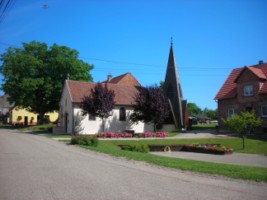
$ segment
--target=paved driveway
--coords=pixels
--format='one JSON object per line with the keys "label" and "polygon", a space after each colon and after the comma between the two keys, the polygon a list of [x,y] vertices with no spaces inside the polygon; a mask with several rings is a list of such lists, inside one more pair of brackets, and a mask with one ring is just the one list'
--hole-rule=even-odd
{"label": "paved driveway", "polygon": [[228,179],[216,176],[212,176],[163,168],[135,161],[130,161],[120,158],[116,158],[70,146],[61,143],[41,136],[19,133],[15,131],[0,129],[0,200],[35,200],[39,199],[46,200],[84,200],[88,199],[92,200],[133,199],[151,199],[155,200],[168,199],[245,199],[266,199],[267,193],[267,184]]}

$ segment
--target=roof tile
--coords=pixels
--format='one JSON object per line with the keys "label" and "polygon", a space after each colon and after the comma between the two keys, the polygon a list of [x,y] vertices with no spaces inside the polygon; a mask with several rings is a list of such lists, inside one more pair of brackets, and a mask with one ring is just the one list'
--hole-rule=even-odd
{"label": "roof tile", "polygon": [[236,93],[236,81],[244,71],[246,69],[250,70],[250,71],[263,81],[263,85],[261,88],[259,92],[259,94],[267,94],[267,63],[264,63],[260,64],[247,67],[233,69],[229,76],[217,94],[215,98],[216,99],[222,99],[231,98],[235,97]]}
{"label": "roof tile", "polygon": [[141,85],[131,73],[127,73],[113,78],[109,81],[104,81],[106,82],[116,84],[128,85],[137,86],[141,86]]}
{"label": "roof tile", "polygon": [[[108,83],[101,83],[104,84],[102,85],[107,84],[108,89],[110,89],[114,91],[115,95],[115,101],[116,105],[131,105],[135,103],[134,99],[135,99],[136,94],[138,94],[138,86],[133,86]],[[88,82],[75,81],[71,80],[67,80],[66,83],[69,89],[72,99],[73,103],[81,103],[85,95],[90,95],[92,89],[95,87],[96,83]]]}

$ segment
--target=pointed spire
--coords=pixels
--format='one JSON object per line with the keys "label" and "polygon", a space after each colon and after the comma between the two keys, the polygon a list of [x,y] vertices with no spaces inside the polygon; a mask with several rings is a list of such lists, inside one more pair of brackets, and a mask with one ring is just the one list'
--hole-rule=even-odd
{"label": "pointed spire", "polygon": [[168,61],[165,79],[164,86],[164,91],[166,95],[169,99],[171,104],[173,115],[174,120],[177,128],[184,128],[185,124],[184,112],[183,105],[183,98],[180,80],[177,67],[176,64],[174,52],[173,47],[173,41],[171,37],[171,43]]}

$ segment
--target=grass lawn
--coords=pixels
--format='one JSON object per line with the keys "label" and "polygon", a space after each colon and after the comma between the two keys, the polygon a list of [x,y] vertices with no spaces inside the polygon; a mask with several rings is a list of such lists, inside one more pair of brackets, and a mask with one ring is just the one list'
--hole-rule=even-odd
{"label": "grass lawn", "polygon": [[153,155],[148,153],[144,153],[134,152],[122,150],[116,145],[121,144],[136,144],[140,143],[145,144],[175,144],[198,143],[219,143],[228,147],[234,148],[235,152],[263,154],[267,155],[267,141],[265,140],[246,139],[246,148],[244,151],[242,148],[242,143],[241,139],[179,139],[175,140],[141,140],[137,141],[113,140],[99,140],[99,147],[82,146],[84,148],[108,154],[118,157],[124,157],[128,159],[132,159],[149,163],[161,166],[184,170],[204,173],[221,175],[233,178],[240,179],[259,181],[267,182],[267,168],[255,167],[242,166],[225,164],[213,163],[198,161],[176,158],[172,158]]}
{"label": "grass lawn", "polygon": [[216,129],[217,124],[213,123],[209,123],[211,124],[200,124],[192,125],[192,129],[195,130],[211,129]]}
{"label": "grass lawn", "polygon": [[[153,164],[166,167],[184,170],[225,176],[238,179],[251,180],[258,181],[267,182],[267,168],[253,167],[233,165],[226,164],[212,163],[207,162],[175,158],[166,157],[154,155],[147,153],[141,153],[122,150],[116,145],[121,144],[178,144],[201,143],[210,143],[221,144],[227,147],[234,149],[234,152],[245,153],[258,154],[262,154],[267,156],[267,139],[245,139],[245,144],[246,148],[242,150],[242,138],[230,138],[228,139],[169,139],[141,140],[100,140],[98,147],[83,146],[83,148],[108,154],[113,156],[142,161]],[[43,132],[47,133],[47,130],[52,128],[53,125],[43,125],[41,126],[33,126],[19,129],[25,131],[30,130],[38,133]],[[70,135],[57,135],[49,134],[48,137],[55,137],[64,139],[65,138],[70,138]],[[181,133],[177,132],[173,132],[168,135],[173,136]],[[207,126],[204,126],[203,129],[207,129]],[[198,129],[202,129],[199,126]]]}
{"label": "grass lawn", "polygon": [[21,126],[14,126],[6,125],[0,126],[0,128],[11,129],[16,129],[22,131],[29,131],[35,133],[52,133],[52,128],[56,125],[54,124],[45,124],[41,125],[33,125],[23,126],[25,125]]}

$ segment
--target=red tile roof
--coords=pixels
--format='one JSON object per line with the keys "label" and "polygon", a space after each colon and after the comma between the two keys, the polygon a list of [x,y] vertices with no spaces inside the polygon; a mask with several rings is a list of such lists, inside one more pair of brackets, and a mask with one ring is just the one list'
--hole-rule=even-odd
{"label": "red tile roof", "polygon": [[106,82],[116,84],[128,85],[137,86],[141,86],[141,85],[131,73],[127,73],[113,78],[109,81],[104,81]]}
{"label": "red tile roof", "polygon": [[235,81],[236,83],[238,80],[245,71],[248,70],[251,72],[260,79],[266,80],[267,77],[266,76],[262,70],[262,69],[250,66],[250,67],[245,66],[243,69],[242,67],[242,69]]}
{"label": "red tile roof", "polygon": [[258,93],[261,94],[267,94],[267,63],[263,63],[261,64],[255,65],[247,67],[241,68],[237,68],[232,71],[229,76],[226,80],[222,87],[217,94],[215,98],[216,99],[224,99],[231,98],[235,97],[237,93],[236,88],[236,82],[237,80],[245,70],[249,70],[255,75],[262,81],[263,81],[263,84]]}
{"label": "red tile roof", "polygon": [[[115,101],[116,105],[131,105],[135,103],[134,99],[136,94],[138,94],[138,87],[136,86],[130,86],[117,84],[107,83],[106,82],[108,88],[114,91],[115,95]],[[82,102],[83,98],[85,95],[89,95],[91,93],[91,89],[95,87],[96,83],[88,82],[75,81],[71,80],[67,80],[66,83],[71,96],[72,102],[77,103],[78,103]],[[101,83],[104,85],[105,83]]]}
{"label": "red tile roof", "polygon": [[[267,74],[264,74],[264,72],[262,68],[248,67],[247,67],[250,71],[251,69],[252,74],[253,73],[260,79],[266,80],[267,78]],[[266,66],[267,68],[267,65]]]}

